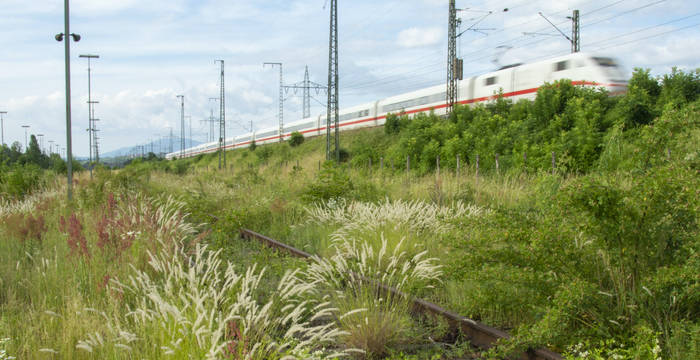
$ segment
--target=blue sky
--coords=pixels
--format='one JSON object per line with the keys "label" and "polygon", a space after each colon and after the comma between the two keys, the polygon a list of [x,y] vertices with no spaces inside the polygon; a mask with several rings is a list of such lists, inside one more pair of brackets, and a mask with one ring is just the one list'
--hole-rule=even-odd
{"label": "blue sky", "polygon": [[[307,64],[313,81],[323,84],[327,81],[328,37],[328,11],[323,0],[255,1],[226,0],[72,0],[71,5],[71,31],[81,34],[82,40],[71,47],[74,155],[88,155],[87,117],[87,63],[78,54],[99,54],[101,58],[93,62],[93,98],[101,103],[95,108],[103,153],[121,147],[142,144],[173,132],[179,134],[179,105],[176,95],[185,94],[185,114],[192,116],[194,137],[204,141],[208,127],[199,121],[208,117],[213,104],[208,98],[218,96],[218,67],[213,60],[226,60],[226,108],[229,135],[240,134],[251,120],[257,130],[277,125],[278,69],[263,68],[262,62],[283,62],[285,84],[301,82]],[[476,27],[492,29],[482,33],[467,31],[459,40],[459,51],[465,59],[465,75],[475,75],[493,70],[500,63],[531,62],[568,53],[571,45],[537,13],[541,12],[568,34],[571,27],[568,17],[574,8],[581,11],[581,50],[617,57],[630,73],[633,67],[651,68],[654,74],[665,74],[673,65],[687,70],[700,67],[700,3],[676,0],[601,0],[561,1],[537,0],[457,1],[464,30],[489,11],[494,11]],[[339,0],[340,73],[340,96],[341,108],[445,82],[448,0],[377,1],[359,0]],[[24,141],[24,125],[30,125],[30,133],[45,134],[45,147],[51,139],[65,147],[64,77],[63,46],[52,37],[63,30],[63,0],[0,0],[0,111],[5,111],[5,142]],[[284,122],[299,120],[302,111],[301,97],[286,93]],[[313,94],[312,115],[324,112],[325,94]],[[524,31],[547,35],[522,35]]]}

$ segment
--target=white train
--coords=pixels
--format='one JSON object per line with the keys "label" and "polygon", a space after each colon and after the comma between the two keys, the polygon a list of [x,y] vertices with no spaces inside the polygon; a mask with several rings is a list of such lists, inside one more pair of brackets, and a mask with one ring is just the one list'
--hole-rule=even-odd
{"label": "white train", "polygon": [[[458,101],[462,104],[473,104],[492,101],[500,90],[504,97],[511,99],[515,102],[521,99],[534,99],[537,91],[544,83],[564,79],[571,79],[574,85],[606,88],[611,94],[625,93],[627,85],[624,72],[613,58],[582,53],[573,53],[565,56],[529,64],[518,64],[505,67],[497,71],[462,80],[458,84]],[[413,114],[432,111],[439,115],[446,114],[446,86],[443,84],[343,109],[339,113],[339,126],[341,131],[358,128],[384,125],[387,114],[396,113]],[[249,146],[254,139],[257,145],[279,141],[280,137],[278,126],[226,139],[225,146],[227,150]],[[292,132],[297,131],[307,137],[325,134],[326,115],[320,115],[285,124],[282,139],[290,137]],[[218,142],[210,142],[185,150],[183,154],[187,157],[218,151]],[[181,156],[180,152],[166,154],[167,160]]]}

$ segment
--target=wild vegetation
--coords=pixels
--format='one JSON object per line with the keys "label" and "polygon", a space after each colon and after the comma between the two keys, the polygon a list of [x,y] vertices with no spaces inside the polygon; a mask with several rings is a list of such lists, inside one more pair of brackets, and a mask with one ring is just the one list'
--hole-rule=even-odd
{"label": "wild vegetation", "polygon": [[[635,71],[626,96],[610,97],[598,90],[578,88],[565,81],[542,87],[536,101],[512,103],[499,97],[486,106],[460,107],[447,119],[431,115],[390,116],[385,127],[341,133],[347,159],[339,165],[324,161],[325,138],[258,146],[227,153],[229,167],[220,170],[217,153],[173,161],[137,160],[117,172],[99,168],[93,181],[79,175],[74,202],[66,203],[60,181],[46,181],[22,193],[3,190],[0,205],[0,351],[3,357],[83,359],[144,358],[321,359],[339,357],[374,359],[502,358],[528,347],[547,347],[573,359],[683,359],[700,357],[700,215],[700,72],[675,71],[657,79],[644,70]],[[373,278],[515,335],[487,352],[477,352],[463,339],[454,337],[438,319],[415,316],[405,300],[383,294],[363,278]],[[236,232],[244,226],[319,256],[308,264],[238,238]]]}

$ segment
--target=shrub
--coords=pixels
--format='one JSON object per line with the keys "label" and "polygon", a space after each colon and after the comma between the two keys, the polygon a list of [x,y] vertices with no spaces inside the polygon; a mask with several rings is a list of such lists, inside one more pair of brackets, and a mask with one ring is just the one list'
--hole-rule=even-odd
{"label": "shrub", "polygon": [[9,167],[0,166],[0,194],[4,197],[14,199],[21,199],[33,192],[43,185],[43,172],[37,165],[31,164],[22,165],[16,164]]}
{"label": "shrub", "polygon": [[353,183],[348,175],[340,168],[336,166],[333,162],[328,161],[323,164],[322,169],[315,182],[307,186],[304,191],[303,196],[307,201],[312,202],[320,200],[325,201],[335,198],[340,198],[349,196],[354,187]]}
{"label": "shrub", "polygon": [[395,114],[391,113],[387,114],[385,123],[384,128],[386,134],[389,135],[393,134],[397,134],[399,133],[401,129],[401,125],[399,116]]}
{"label": "shrub", "polygon": [[304,141],[304,136],[299,131],[295,131],[291,133],[291,136],[289,141],[289,145],[293,147],[295,147],[301,145]]}

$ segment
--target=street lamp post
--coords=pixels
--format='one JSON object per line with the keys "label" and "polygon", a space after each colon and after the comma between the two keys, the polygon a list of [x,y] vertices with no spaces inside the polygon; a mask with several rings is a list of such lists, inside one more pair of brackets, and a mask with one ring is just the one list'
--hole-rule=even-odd
{"label": "street lamp post", "polygon": [[184,95],[177,95],[176,97],[181,100],[181,140],[180,159],[184,158],[185,152],[185,128],[184,101]]}
{"label": "street lamp post", "polygon": [[39,139],[40,152],[43,154],[44,153],[43,146],[43,140],[44,134],[38,134],[36,135]]}
{"label": "street lamp post", "polygon": [[93,113],[92,106],[93,108],[93,103],[91,99],[91,69],[90,65],[91,63],[91,59],[95,59],[99,58],[99,55],[82,54],[78,57],[88,59],[88,109],[89,115],[88,119],[89,123],[89,130],[88,128],[89,136],[89,166],[88,164],[91,180],[93,176],[92,171],[92,156],[93,148],[92,150],[93,128]]}
{"label": "street lamp post", "polygon": [[0,111],[0,146],[3,145],[4,145],[4,115],[7,114],[7,111]]}
{"label": "street lamp post", "polygon": [[70,37],[76,42],[80,41],[81,38],[79,34],[70,33],[69,24],[69,0],[64,0],[64,32],[56,35],[55,39],[60,42],[66,37],[64,47],[65,57],[64,61],[65,65],[66,104],[66,129],[67,151],[66,155],[67,161],[67,192],[68,200],[72,201],[72,150],[71,127],[71,106],[70,83]]}
{"label": "street lamp post", "polygon": [[25,129],[25,152],[26,152],[28,148],[27,139],[27,132],[29,127],[30,129],[30,125],[22,125],[21,127]]}

